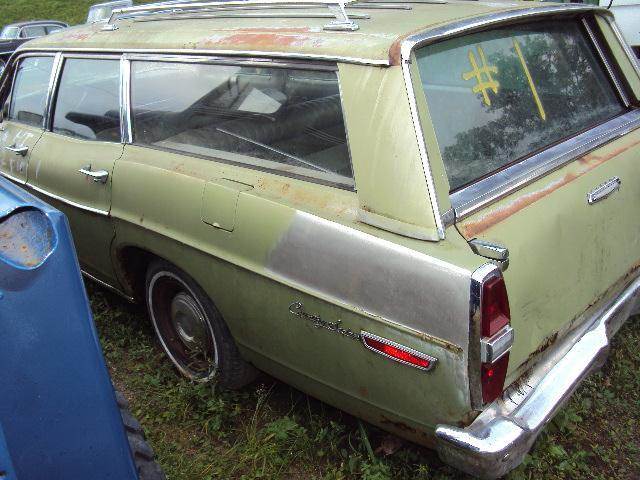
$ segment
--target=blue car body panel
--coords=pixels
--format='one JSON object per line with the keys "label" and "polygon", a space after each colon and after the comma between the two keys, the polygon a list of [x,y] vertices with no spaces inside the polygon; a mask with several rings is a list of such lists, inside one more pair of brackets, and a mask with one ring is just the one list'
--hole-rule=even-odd
{"label": "blue car body panel", "polygon": [[[112,479],[126,480],[138,478],[109,375],[101,351],[66,218],[63,214],[20,189],[6,180],[0,178],[0,373],[3,388],[0,394],[0,424],[9,454],[7,466],[12,464],[17,480],[83,479],[100,480]],[[4,468],[3,446],[0,441],[0,468]]]}

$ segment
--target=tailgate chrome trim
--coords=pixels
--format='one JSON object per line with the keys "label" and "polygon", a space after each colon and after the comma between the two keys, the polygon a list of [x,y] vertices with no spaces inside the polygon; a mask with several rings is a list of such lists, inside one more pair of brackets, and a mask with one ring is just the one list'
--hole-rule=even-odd
{"label": "tailgate chrome trim", "polygon": [[522,161],[451,194],[450,199],[455,212],[456,221],[463,219],[482,208],[501,199],[512,192],[525,186],[552,171],[599,147],[640,127],[640,110],[636,109],[606,122],[579,135],[547,149]]}
{"label": "tailgate chrome trim", "polygon": [[542,361],[529,372],[506,390],[502,397],[487,406],[481,414],[466,428],[450,425],[438,425],[436,429],[437,450],[443,461],[471,474],[485,478],[498,478],[518,466],[545,425],[567,401],[583,380],[593,371],[603,364],[608,354],[611,338],[640,304],[640,276],[636,273],[635,278],[615,297],[602,307],[597,309],[592,317],[562,342],[554,347],[554,354]]}

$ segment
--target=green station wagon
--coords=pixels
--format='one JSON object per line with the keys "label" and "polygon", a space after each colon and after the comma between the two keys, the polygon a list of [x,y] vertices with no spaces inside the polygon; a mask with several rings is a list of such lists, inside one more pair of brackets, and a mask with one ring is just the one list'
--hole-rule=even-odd
{"label": "green station wagon", "polygon": [[443,461],[479,477],[496,478],[518,466],[540,432],[586,376],[605,359],[611,337],[638,307],[640,287],[640,72],[609,11],[594,6],[446,0],[329,2],[248,2],[155,4],[118,10],[106,23],[71,29],[25,44],[13,57],[2,80],[0,173],[66,212],[74,235],[79,259],[86,276],[132,299],[144,301],[163,350],[181,373],[198,382],[213,380],[229,388],[242,387],[261,369],[322,400],[410,440],[437,449]]}

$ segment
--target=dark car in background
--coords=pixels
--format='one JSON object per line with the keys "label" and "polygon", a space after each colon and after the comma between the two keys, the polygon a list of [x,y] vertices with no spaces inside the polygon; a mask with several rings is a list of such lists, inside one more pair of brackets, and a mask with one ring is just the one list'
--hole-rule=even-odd
{"label": "dark car in background", "polygon": [[3,70],[6,62],[14,51],[22,44],[31,39],[51,34],[68,27],[67,23],[53,20],[41,20],[39,21],[29,21],[11,24],[4,26],[0,32],[0,74]]}

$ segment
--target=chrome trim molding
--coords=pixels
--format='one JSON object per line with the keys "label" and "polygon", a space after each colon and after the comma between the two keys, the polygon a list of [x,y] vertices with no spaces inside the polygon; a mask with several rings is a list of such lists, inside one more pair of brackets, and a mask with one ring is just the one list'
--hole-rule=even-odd
{"label": "chrome trim molding", "polygon": [[410,238],[429,241],[436,241],[440,240],[440,236],[434,236],[432,229],[397,220],[383,215],[378,214],[358,208],[356,215],[357,220],[363,223]]}
{"label": "chrome trim molding", "polygon": [[[401,48],[401,63],[405,86],[409,101],[410,111],[419,148],[419,152],[427,185],[428,193],[431,204],[439,241],[445,239],[445,229],[435,189],[435,183],[427,153],[422,126],[419,115],[411,71],[411,60],[412,49]],[[403,48],[405,44],[403,41]]]}
{"label": "chrome trim molding", "polygon": [[54,62],[52,68],[50,80],[47,93],[43,123],[43,129],[46,131],[51,129],[52,124],[53,106],[55,93],[59,82],[63,61],[62,53],[57,53],[54,58]]}
{"label": "chrome trim molding", "polygon": [[135,303],[135,299],[132,297],[127,295],[119,289],[105,282],[90,274],[84,270],[81,270],[82,275],[88,279],[113,292],[117,294],[125,299],[131,303]]}
{"label": "chrome trim molding", "polygon": [[612,67],[610,62],[602,48],[600,42],[597,38],[587,19],[583,18],[582,21],[584,27],[601,60],[619,95],[626,108],[630,107],[631,103],[627,94],[621,84],[615,72]]}
{"label": "chrome trim molding", "polygon": [[636,73],[640,76],[640,61],[634,53],[624,38],[621,31],[617,25],[613,16],[609,16],[611,17],[607,17],[607,21],[613,32],[616,38],[622,47]]}
{"label": "chrome trim molding", "polygon": [[[360,334],[360,337],[364,346],[371,351],[394,361],[426,372],[432,370],[436,366],[438,359],[429,355],[397,343],[387,339],[362,330]],[[429,366],[425,367],[419,366],[392,356],[378,350],[367,343],[368,338],[409,353],[419,358],[429,362]]]}
{"label": "chrome trim molding", "polygon": [[130,88],[131,78],[131,63],[126,55],[122,55],[120,62],[120,102],[121,142],[124,144],[128,144],[133,143],[132,121],[131,112],[131,92]]}
{"label": "chrome trim molding", "polygon": [[26,180],[21,179],[13,176],[1,170],[0,171],[0,175],[12,181],[17,184],[22,185],[26,185]]}
{"label": "chrome trim molding", "polygon": [[482,208],[501,199],[510,193],[527,185],[544,175],[607,143],[640,127],[640,110],[633,110],[579,135],[547,149],[505,169],[451,194],[450,198],[455,210],[457,220],[463,219]]}
{"label": "chrome trim molding", "polygon": [[500,398],[491,404],[468,426],[463,428],[451,425],[438,425],[436,429],[437,450],[443,461],[473,475],[489,478],[501,477],[520,464],[545,425],[566,402],[584,379],[594,370],[600,367],[606,358],[612,337],[640,303],[640,277],[636,276],[619,294],[608,298],[608,302],[596,308],[589,318],[561,341],[551,346],[532,370],[509,387]]}
{"label": "chrome trim molding", "polygon": [[33,190],[63,203],[77,208],[86,211],[100,215],[105,216],[110,216],[109,212],[91,207],[78,203],[69,200],[65,198],[29,183],[24,183],[27,187]]}
{"label": "chrome trim molding", "polygon": [[514,331],[512,327],[507,325],[490,338],[481,338],[481,363],[492,363],[498,360],[508,352],[510,351],[514,341]]}
{"label": "chrome trim molding", "polygon": [[88,48],[71,48],[42,47],[22,51],[37,55],[37,52],[66,52],[115,54],[126,53],[155,54],[186,55],[214,55],[242,57],[252,57],[282,59],[328,61],[376,66],[390,66],[389,59],[372,59],[335,55],[307,54],[272,51],[252,51],[204,49],[114,49]]}

